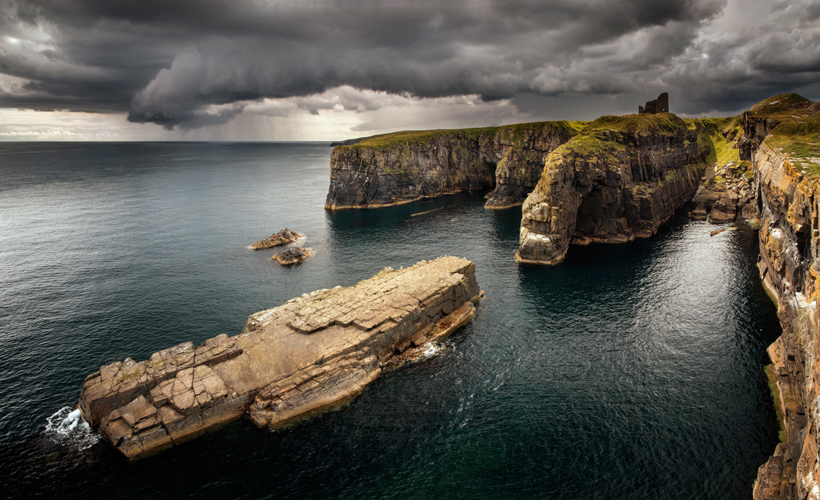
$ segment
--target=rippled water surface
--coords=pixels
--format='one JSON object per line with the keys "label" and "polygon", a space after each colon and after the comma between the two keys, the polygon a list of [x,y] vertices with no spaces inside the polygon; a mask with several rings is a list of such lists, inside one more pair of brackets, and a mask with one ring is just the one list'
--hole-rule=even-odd
{"label": "rippled water surface", "polygon": [[[329,148],[320,144],[0,144],[0,416],[0,483],[4,495],[115,498],[433,498],[705,499],[750,498],[754,474],[777,443],[777,425],[763,371],[765,348],[780,333],[775,313],[756,276],[756,234],[746,226],[711,237],[712,226],[678,217],[652,239],[614,246],[573,247],[566,262],[553,268],[519,267],[514,260],[521,209],[486,211],[480,194],[448,196],[385,209],[328,213],[322,209],[329,182]],[[319,288],[353,284],[386,266],[397,267],[450,253],[476,261],[478,282],[486,294],[473,321],[449,339],[437,355],[380,378],[350,405],[283,432],[268,433],[242,420],[148,459],[129,464],[106,444],[80,432],[70,413],[85,377],[103,364],[130,356],[140,361],[157,350],[189,339],[197,343],[223,332],[238,334],[249,314]],[[253,252],[247,245],[285,227],[301,232],[316,255],[299,266],[285,269],[269,259],[275,250]]]}

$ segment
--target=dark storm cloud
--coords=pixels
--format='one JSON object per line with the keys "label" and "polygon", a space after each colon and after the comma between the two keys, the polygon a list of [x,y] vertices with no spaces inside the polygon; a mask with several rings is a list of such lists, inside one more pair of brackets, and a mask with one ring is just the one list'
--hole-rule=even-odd
{"label": "dark storm cloud", "polygon": [[[717,109],[724,95],[734,99],[769,88],[810,84],[818,69],[816,25],[794,34],[795,27],[774,24],[777,30],[739,39],[704,38],[702,30],[724,10],[726,0],[696,0],[661,2],[654,0],[580,0],[332,1],[101,0],[0,0],[0,73],[14,78],[0,93],[0,107],[128,112],[130,120],[186,128],[223,123],[242,111],[241,104],[260,99],[307,96],[342,86],[424,97],[479,95],[485,100],[509,99],[521,93],[546,96],[595,94],[606,95],[663,90],[677,92],[686,113]],[[778,53],[797,40],[806,52],[780,58]],[[807,23],[819,16],[812,2],[800,14]]]}

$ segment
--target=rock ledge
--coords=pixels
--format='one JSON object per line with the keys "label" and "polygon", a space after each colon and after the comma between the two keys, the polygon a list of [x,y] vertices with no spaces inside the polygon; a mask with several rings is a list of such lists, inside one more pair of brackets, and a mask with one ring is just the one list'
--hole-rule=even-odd
{"label": "rock ledge", "polygon": [[481,293],[475,278],[475,264],[462,258],[444,257],[431,261],[423,261],[403,270],[386,269],[352,287],[321,290],[290,300],[282,306],[252,314],[241,334],[232,337],[222,334],[196,348],[190,341],[155,353],[146,361],[136,362],[129,358],[102,367],[85,380],[78,405],[85,419],[130,460],[155,453],[246,413],[258,426],[279,428],[352,399],[381,374],[383,365],[409,358],[420,345],[445,337],[471,319]]}

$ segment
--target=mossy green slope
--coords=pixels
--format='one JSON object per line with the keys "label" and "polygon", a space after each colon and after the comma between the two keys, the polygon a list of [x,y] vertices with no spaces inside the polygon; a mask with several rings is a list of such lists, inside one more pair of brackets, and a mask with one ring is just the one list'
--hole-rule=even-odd
{"label": "mossy green slope", "polygon": [[512,140],[520,140],[527,131],[533,131],[548,126],[565,129],[572,134],[578,133],[589,122],[575,121],[542,121],[498,126],[456,129],[444,129],[395,132],[368,137],[355,144],[336,147],[351,149],[372,149],[381,150],[404,145],[414,146],[427,144],[438,139],[465,139],[478,140],[495,136],[499,132],[512,131]]}

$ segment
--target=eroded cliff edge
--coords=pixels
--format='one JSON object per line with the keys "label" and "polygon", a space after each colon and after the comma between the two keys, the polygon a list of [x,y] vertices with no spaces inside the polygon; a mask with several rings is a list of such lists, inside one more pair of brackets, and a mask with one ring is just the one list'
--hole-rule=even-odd
{"label": "eroded cliff edge", "polygon": [[408,202],[421,198],[468,190],[493,189],[486,204],[487,208],[504,208],[521,204],[540,178],[546,155],[578,133],[583,124],[576,122],[553,122],[542,122],[473,129],[402,132],[371,137],[351,145],[337,146],[331,153],[330,187],[324,208],[331,210],[354,208],[372,208]]}
{"label": "eroded cliff edge", "polygon": [[481,293],[475,278],[475,265],[467,259],[445,257],[397,270],[387,269],[351,287],[321,290],[290,300],[282,306],[252,314],[241,334],[232,337],[222,334],[195,348],[189,341],[153,354],[147,361],[135,362],[129,358],[103,366],[85,380],[78,405],[84,418],[128,458],[136,458],[165,449],[220,424],[246,414],[259,426],[277,428],[350,400],[378,377],[384,366],[412,356],[425,343],[441,339],[470,320]]}
{"label": "eroded cliff edge", "polygon": [[754,499],[820,499],[820,465],[817,439],[820,434],[820,367],[818,363],[820,335],[820,318],[816,307],[820,288],[820,126],[820,106],[794,94],[770,97],[739,117],[743,135],[739,140],[741,157],[753,162],[757,205],[761,212],[762,225],[759,232],[760,252],[758,265],[764,285],[778,305],[778,314],[783,330],[781,337],[767,349],[773,364],[767,370],[774,386],[775,401],[782,424],[781,442],[769,460],[760,468],[754,490]]}
{"label": "eroded cliff edge", "polygon": [[651,235],[695,194],[713,148],[710,143],[710,130],[700,121],[687,122],[670,113],[619,116],[604,116],[591,123],[578,135],[554,151],[547,157],[541,178],[523,205],[519,248],[516,257],[521,263],[555,264],[563,260],[571,242],[581,244],[600,242],[617,243]]}

